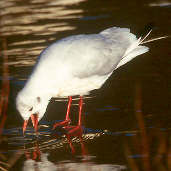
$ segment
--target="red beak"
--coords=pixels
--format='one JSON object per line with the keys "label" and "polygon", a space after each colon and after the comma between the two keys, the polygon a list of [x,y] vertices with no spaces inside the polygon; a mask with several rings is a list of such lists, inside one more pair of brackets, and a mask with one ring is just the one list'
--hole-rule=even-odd
{"label": "red beak", "polygon": [[[38,115],[36,114],[32,114],[31,117],[32,122],[34,129],[37,134],[38,131]],[[23,135],[24,135],[28,124],[29,118],[28,120],[24,120],[23,129]]]}
{"label": "red beak", "polygon": [[23,129],[23,134],[24,136],[27,126],[29,120],[24,120]]}

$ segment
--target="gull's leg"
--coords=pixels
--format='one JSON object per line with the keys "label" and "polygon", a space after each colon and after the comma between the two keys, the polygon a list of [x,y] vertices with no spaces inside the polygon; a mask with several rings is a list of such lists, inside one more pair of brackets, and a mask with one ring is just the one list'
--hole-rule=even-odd
{"label": "gull's leg", "polygon": [[83,98],[84,97],[80,96],[79,107],[79,114],[78,125],[73,127],[71,130],[69,130],[67,134],[71,135],[72,136],[81,136],[82,134],[82,110],[83,102]]}
{"label": "gull's leg", "polygon": [[69,98],[67,110],[66,116],[64,121],[56,123],[53,125],[53,129],[55,129],[57,127],[61,127],[68,126],[69,125],[71,120],[70,119],[69,115],[70,113],[70,109],[72,101],[72,97],[70,95]]}
{"label": "gull's leg", "polygon": [[83,102],[83,98],[84,97],[80,96],[79,109],[79,115],[78,126],[81,126],[82,124],[82,110]]}

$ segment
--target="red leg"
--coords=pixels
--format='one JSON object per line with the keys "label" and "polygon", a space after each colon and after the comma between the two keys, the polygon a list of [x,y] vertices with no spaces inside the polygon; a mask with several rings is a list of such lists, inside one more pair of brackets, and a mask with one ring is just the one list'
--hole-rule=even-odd
{"label": "red leg", "polygon": [[59,126],[61,127],[62,125],[62,127],[67,126],[69,125],[71,120],[70,119],[69,117],[71,104],[72,102],[72,98],[73,97],[69,96],[69,100],[67,110],[66,116],[64,121],[57,123],[56,122],[53,126],[53,130],[54,129]]}
{"label": "red leg", "polygon": [[81,124],[82,122],[81,123],[82,119],[81,121],[82,115],[82,110],[83,102],[83,98],[84,97],[80,96],[79,107],[79,116],[78,125],[81,126]]}
{"label": "red leg", "polygon": [[75,136],[81,136],[82,134],[82,125],[81,127],[82,123],[82,110],[83,102],[83,98],[84,97],[80,96],[79,107],[79,114],[78,125],[71,128],[70,126],[71,130],[68,131],[68,134],[72,136],[72,135]]}
{"label": "red leg", "polygon": [[72,98],[73,97],[69,96],[69,100],[67,110],[66,116],[65,120],[70,120],[69,116],[71,104],[72,102]]}

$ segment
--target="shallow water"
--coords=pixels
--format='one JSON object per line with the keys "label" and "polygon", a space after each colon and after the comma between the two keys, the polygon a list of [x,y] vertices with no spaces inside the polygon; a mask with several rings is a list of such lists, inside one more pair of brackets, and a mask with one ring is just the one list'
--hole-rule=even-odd
{"label": "shallow water", "polygon": [[[84,102],[83,133],[82,137],[67,137],[64,130],[58,130],[54,133],[51,129],[52,125],[57,121],[64,119],[67,103],[67,101],[60,101],[57,99],[52,99],[49,105],[45,117],[40,121],[39,136],[36,136],[33,129],[30,124],[25,137],[23,137],[21,127],[23,122],[15,107],[15,98],[17,93],[24,85],[40,52],[52,42],[61,38],[71,35],[87,33],[96,33],[108,27],[115,26],[131,28],[132,32],[139,36],[146,25],[154,24],[154,29],[151,35],[152,38],[165,35],[171,35],[171,1],[127,1],[73,0],[31,0],[27,1],[9,0],[0,0],[0,48],[1,61],[0,69],[2,70],[0,79],[2,84],[4,80],[9,80],[10,84],[9,101],[7,113],[7,120],[2,114],[0,117],[0,128],[4,127],[0,141],[0,169],[15,170],[68,170],[77,170],[94,171],[101,170],[108,171],[112,170],[116,171],[127,170],[171,170],[170,126],[171,121],[170,112],[170,91],[171,86],[170,75],[171,54],[170,47],[171,39],[160,40],[146,45],[152,49],[147,53],[138,57],[114,72],[104,86],[100,89],[91,93],[90,98],[86,98]],[[3,56],[8,57],[9,75],[3,76]],[[77,123],[78,105],[73,105],[71,111],[73,124]],[[3,86],[0,91],[3,97]],[[77,99],[74,104],[78,104]]]}

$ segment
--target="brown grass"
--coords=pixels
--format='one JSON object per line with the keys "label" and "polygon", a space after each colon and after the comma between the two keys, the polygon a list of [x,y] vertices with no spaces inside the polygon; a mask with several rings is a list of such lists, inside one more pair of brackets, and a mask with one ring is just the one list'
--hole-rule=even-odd
{"label": "brown grass", "polygon": [[[137,120],[138,130],[139,128],[139,134],[130,138],[132,139],[131,143],[127,141],[126,140],[125,147],[125,155],[127,159],[130,170],[137,171],[153,171],[151,170],[160,171],[170,171],[171,169],[171,158],[169,155],[171,152],[171,148],[169,138],[169,136],[166,131],[160,131],[162,130],[155,128],[157,129],[150,130],[146,127],[145,122],[144,116],[142,110],[142,91],[140,82],[136,82],[135,93],[135,101],[134,105],[135,111],[135,116]],[[132,158],[129,156],[133,156],[135,153],[140,155],[142,157],[138,158]]]}
{"label": "brown grass", "polygon": [[[3,59],[2,68],[2,81],[0,101],[0,144],[4,141],[5,137],[3,137],[2,132],[5,125],[6,120],[7,118],[8,100],[10,88],[9,83],[9,76],[8,61],[8,57],[6,53],[7,48],[6,39],[3,39],[2,42],[3,51],[0,51],[1,52],[0,57],[1,55]],[[8,160],[4,154],[0,154],[0,170],[6,171],[9,165],[6,161]]]}

